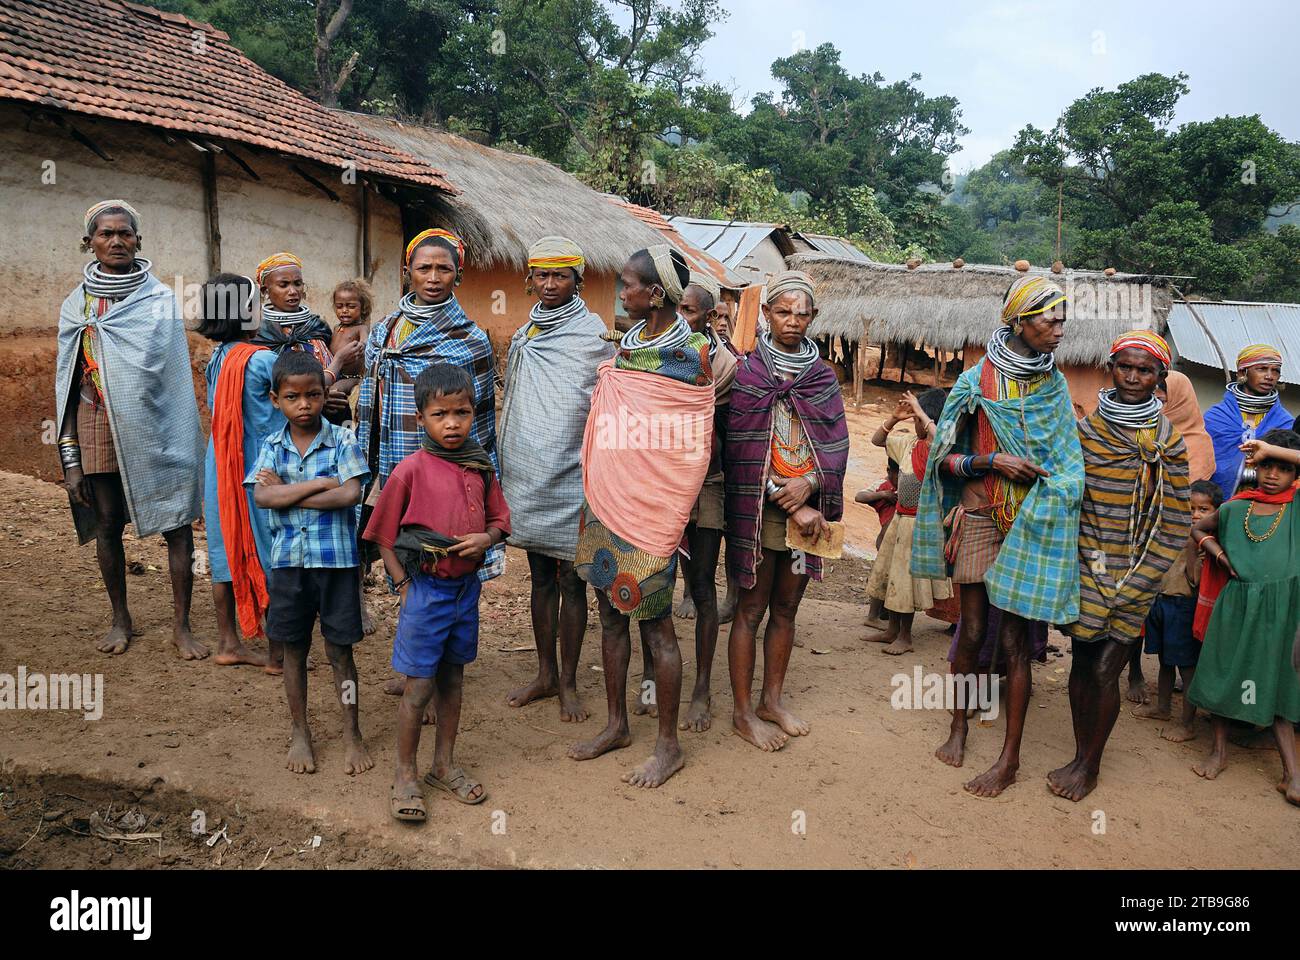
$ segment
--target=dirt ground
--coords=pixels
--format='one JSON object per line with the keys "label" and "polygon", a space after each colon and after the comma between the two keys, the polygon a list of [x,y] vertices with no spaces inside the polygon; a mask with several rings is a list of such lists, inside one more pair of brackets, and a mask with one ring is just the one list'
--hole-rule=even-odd
{"label": "dirt ground", "polygon": [[[1296,867],[1300,814],[1272,789],[1281,769],[1275,751],[1232,748],[1230,768],[1214,783],[1199,780],[1189,768],[1208,743],[1208,720],[1199,720],[1200,739],[1176,746],[1159,738],[1160,724],[1120,715],[1097,791],[1078,805],[1050,795],[1043,776],[1073,753],[1067,695],[1068,653],[1036,666],[1019,782],[996,800],[973,799],[960,785],[990,764],[1000,748],[1003,720],[973,727],[965,769],[950,769],[931,757],[949,722],[941,710],[892,710],[890,678],[915,668],[943,673],[949,639],[941,623],[918,616],[915,654],[892,660],[863,640],[864,585],[877,529],[873,511],[850,504],[848,540],[855,556],[836,563],[825,583],[812,585],[800,614],[800,639],[787,676],[788,703],[813,729],[776,754],[763,754],[730,733],[724,626],[714,670],[714,726],[703,734],[681,734],[688,765],[662,788],[650,792],[623,785],[619,776],[649,754],[656,720],[632,717],[632,747],[580,765],[565,757],[566,746],[599,730],[605,713],[594,604],[578,680],[592,718],[578,727],[561,723],[554,699],[512,710],[505,693],[533,676],[525,559],[511,549],[506,575],[485,588],[479,661],[468,668],[458,761],[483,779],[488,801],[472,808],[430,791],[430,822],[413,828],[390,820],[387,803],[394,754],[396,700],[382,695],[397,609],[380,588],[368,593],[379,614],[379,632],[358,646],[362,726],[377,767],[357,778],[346,776],[326,665],[310,674],[310,715],[317,742],[318,773],[297,777],[284,768],[289,726],[280,682],[254,669],[176,660],[170,645],[170,602],[162,538],[127,542],[128,559],[139,562],[128,586],[139,635],[128,654],[114,658],[92,650],[109,617],[91,547],[76,547],[62,489],[30,477],[0,473],[0,673],[103,673],[105,705],[98,721],[67,711],[0,711],[0,865],[19,866],[255,868],[377,866],[678,867]],[[891,390],[877,387],[849,415],[854,438],[845,497],[883,477],[883,454],[866,439],[889,409]],[[201,579],[195,590],[195,632],[211,640],[215,630],[209,589]],[[694,676],[693,626],[679,619],[686,696]],[[634,657],[630,688],[639,682],[639,658]],[[431,727],[421,757],[431,755]]]}

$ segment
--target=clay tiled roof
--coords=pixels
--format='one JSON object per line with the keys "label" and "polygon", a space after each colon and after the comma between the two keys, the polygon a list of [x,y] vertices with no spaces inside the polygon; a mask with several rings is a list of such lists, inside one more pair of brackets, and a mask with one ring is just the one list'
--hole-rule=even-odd
{"label": "clay tiled roof", "polygon": [[230,43],[228,35],[207,24],[122,0],[0,0],[0,99],[22,101],[52,109],[141,124],[195,136],[240,143],[342,169],[351,162],[359,172],[398,182],[457,192],[438,169],[373,138],[259,68]]}
{"label": "clay tiled roof", "polygon": [[667,242],[682,252],[690,269],[712,275],[724,288],[739,290],[748,285],[748,281],[738,276],[719,260],[690,242],[669,222],[655,210],[632,203],[621,198],[607,194],[605,199],[627,210],[644,223],[659,231]]}

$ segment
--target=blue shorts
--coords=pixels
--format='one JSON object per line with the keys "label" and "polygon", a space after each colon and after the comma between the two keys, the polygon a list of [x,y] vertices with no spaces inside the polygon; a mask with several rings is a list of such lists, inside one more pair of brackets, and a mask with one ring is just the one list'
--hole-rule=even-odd
{"label": "blue shorts", "polygon": [[476,572],[459,578],[441,578],[420,574],[412,579],[399,615],[399,622],[394,640],[392,667],[405,676],[427,678],[435,676],[439,663],[466,664],[476,659],[478,646],[480,581]]}
{"label": "blue shorts", "polygon": [[1173,596],[1161,594],[1156,599],[1147,617],[1146,624],[1145,653],[1158,655],[1161,665],[1169,667],[1186,667],[1195,666],[1200,655],[1201,643],[1195,639],[1192,632],[1197,600],[1195,596]]}

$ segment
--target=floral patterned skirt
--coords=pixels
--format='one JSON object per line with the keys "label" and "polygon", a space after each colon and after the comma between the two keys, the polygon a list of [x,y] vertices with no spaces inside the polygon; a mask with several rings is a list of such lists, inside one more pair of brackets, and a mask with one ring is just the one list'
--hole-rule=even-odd
{"label": "floral patterned skirt", "polygon": [[677,567],[677,552],[667,558],[653,556],[617,536],[596,517],[584,501],[581,512],[579,536],[575,564],[576,571],[582,579],[605,594],[615,610],[633,620],[655,620],[667,615],[671,610]]}

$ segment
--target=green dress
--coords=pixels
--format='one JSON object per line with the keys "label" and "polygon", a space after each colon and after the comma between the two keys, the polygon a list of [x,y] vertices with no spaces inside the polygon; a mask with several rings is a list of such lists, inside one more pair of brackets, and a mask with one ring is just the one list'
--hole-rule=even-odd
{"label": "green dress", "polygon": [[[1220,507],[1218,537],[1239,576],[1228,581],[1215,603],[1195,675],[1187,695],[1193,703],[1215,714],[1258,725],[1270,725],[1278,715],[1292,722],[1300,722],[1300,679],[1292,665],[1292,650],[1300,624],[1300,497],[1286,507],[1286,511],[1273,535],[1263,542],[1252,542],[1245,534],[1243,524],[1250,501],[1231,501]],[[1250,529],[1255,536],[1266,534],[1276,515],[1252,517]]]}

